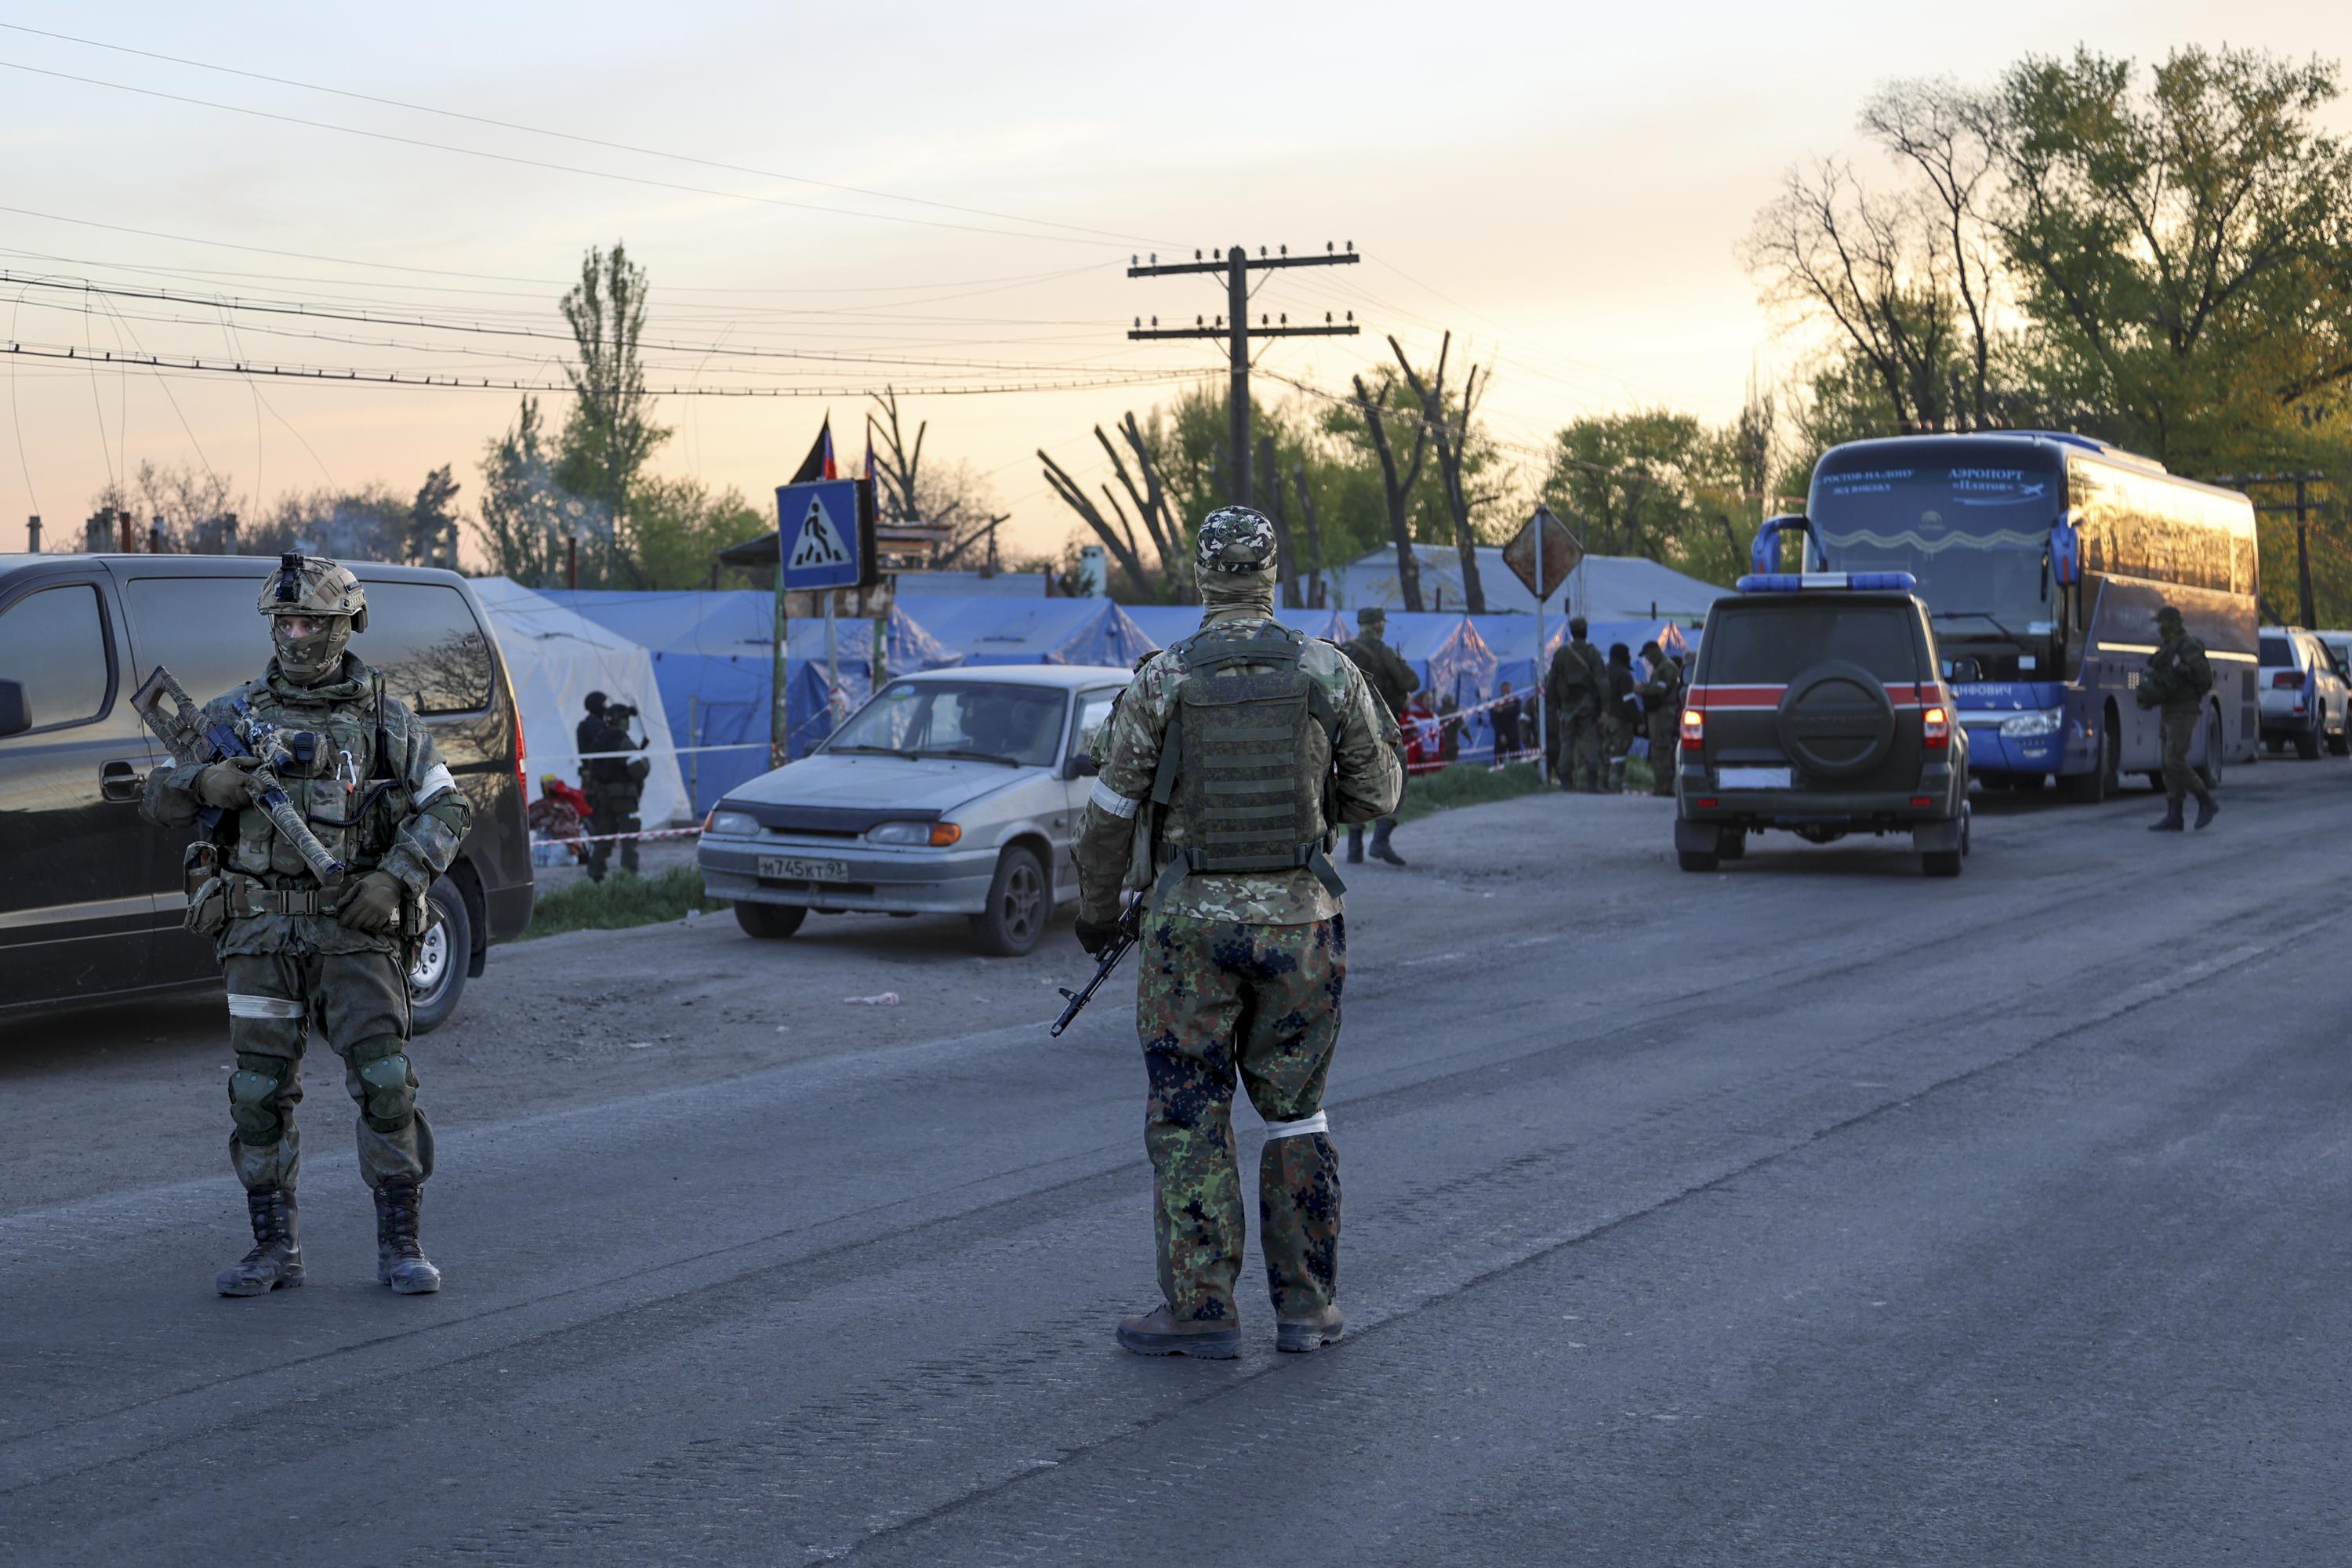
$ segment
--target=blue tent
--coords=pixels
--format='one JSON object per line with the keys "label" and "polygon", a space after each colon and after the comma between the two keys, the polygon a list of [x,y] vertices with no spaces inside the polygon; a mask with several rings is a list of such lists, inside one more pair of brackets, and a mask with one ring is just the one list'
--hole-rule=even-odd
{"label": "blue tent", "polygon": [[1131,667],[1138,658],[1159,647],[1118,604],[1107,599],[1010,599],[978,596],[937,596],[916,599],[922,630],[967,665],[1039,663]]}
{"label": "blue tent", "polygon": [[[1202,612],[1198,605],[1122,605],[1125,616],[1157,647],[1164,647],[1200,628]],[[1335,642],[1344,641],[1353,635],[1353,623],[1328,609],[1280,608],[1276,616],[1282,624]]]}

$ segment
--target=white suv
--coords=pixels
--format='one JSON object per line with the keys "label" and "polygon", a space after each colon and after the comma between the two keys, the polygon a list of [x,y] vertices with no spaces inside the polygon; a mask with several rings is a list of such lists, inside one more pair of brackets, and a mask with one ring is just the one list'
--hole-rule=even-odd
{"label": "white suv", "polygon": [[2335,756],[2352,754],[2352,731],[2347,731],[2347,710],[2352,708],[2352,679],[2339,655],[2317,635],[2298,627],[2265,628],[2259,636],[2261,739],[2276,751],[2292,742],[2303,759],[2318,759],[2323,745]]}

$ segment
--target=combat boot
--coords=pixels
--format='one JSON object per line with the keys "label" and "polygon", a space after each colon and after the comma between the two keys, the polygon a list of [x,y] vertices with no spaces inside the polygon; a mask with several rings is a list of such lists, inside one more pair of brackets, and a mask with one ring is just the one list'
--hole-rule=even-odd
{"label": "combat boot", "polygon": [[391,1287],[397,1294],[436,1293],[441,1287],[440,1272],[423,1254],[419,1241],[420,1184],[411,1178],[388,1178],[373,1192],[378,1216],[379,1281]]}
{"label": "combat boot", "polygon": [[1364,837],[1361,826],[1351,826],[1348,829],[1346,860],[1351,864],[1361,864],[1364,859]]}
{"label": "combat boot", "polygon": [[215,1288],[222,1296],[245,1297],[265,1294],[277,1288],[299,1288],[305,1282],[305,1270],[299,1239],[297,1207],[293,1190],[278,1184],[248,1191],[247,1194],[255,1245],[243,1259],[218,1273]]}
{"label": "combat boot", "polygon": [[1148,1314],[1120,1319],[1116,1334],[1120,1347],[1138,1355],[1183,1355],[1205,1359],[1232,1359],[1239,1353],[1240,1329],[1234,1320],[1180,1320],[1164,1305]]}
{"label": "combat boot", "polygon": [[2168,803],[2166,816],[2157,823],[2150,825],[2148,830],[2158,832],[2182,832],[2185,827],[2182,803],[2176,801]]}
{"label": "combat boot", "polygon": [[2210,795],[2199,797],[2198,810],[2194,824],[2195,828],[2202,830],[2210,826],[2218,814],[2218,803]]}
{"label": "combat boot", "polygon": [[1392,825],[1385,819],[1375,824],[1370,851],[1372,858],[1395,866],[1402,867],[1408,863],[1394,850],[1391,841]]}
{"label": "combat boot", "polygon": [[1277,1320],[1277,1352],[1311,1352],[1328,1343],[1338,1342],[1344,1330],[1344,1318],[1337,1305],[1332,1303],[1313,1317],[1298,1320]]}

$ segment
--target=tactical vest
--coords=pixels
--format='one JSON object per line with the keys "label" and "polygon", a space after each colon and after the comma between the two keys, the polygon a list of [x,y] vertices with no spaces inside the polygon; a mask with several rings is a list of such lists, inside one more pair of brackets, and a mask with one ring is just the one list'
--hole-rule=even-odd
{"label": "tactical vest", "polygon": [[[355,871],[373,867],[389,846],[395,811],[405,814],[406,795],[394,769],[379,677],[375,677],[370,699],[320,704],[290,704],[259,682],[236,694],[240,720],[251,716],[277,727],[272,768],[292,804],[328,853]],[[314,880],[297,849],[279,834],[265,811],[247,805],[222,822],[227,868],[253,875]]]}
{"label": "tactical vest", "polygon": [[[1339,722],[1326,692],[1301,668],[1305,634],[1272,623],[1246,638],[1193,635],[1169,650],[1187,665],[1162,745],[1150,799],[1160,822],[1180,826],[1185,843],[1160,850],[1172,855],[1159,875],[1156,890],[1164,893],[1191,873],[1261,873],[1308,868],[1336,898],[1345,889],[1328,858],[1328,780],[1311,776],[1307,757],[1308,725],[1319,725],[1336,753]],[[1255,674],[1234,668],[1244,664],[1268,667]]]}

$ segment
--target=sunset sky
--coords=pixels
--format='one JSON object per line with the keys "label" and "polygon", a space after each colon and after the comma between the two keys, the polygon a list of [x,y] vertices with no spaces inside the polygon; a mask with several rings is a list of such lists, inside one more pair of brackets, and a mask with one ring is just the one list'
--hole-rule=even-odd
{"label": "sunset sky", "polygon": [[[1276,345],[1264,369],[1329,389],[1385,355],[1384,332],[1428,353],[1444,328],[1496,372],[1489,411],[1500,437],[1533,447],[1573,416],[1661,404],[1727,417],[1753,365],[1769,384],[1804,354],[1758,304],[1737,247],[1786,166],[1814,153],[1853,151],[1856,106],[1885,79],[1944,73],[1980,81],[2021,53],[2095,46],[2149,59],[2189,41],[2352,58],[2352,7],[2300,0],[1979,3],[1969,5],[14,5],[0,30],[0,252],[9,342],[512,380],[550,380],[569,346],[554,305],[588,245],[621,238],[652,275],[652,384],[830,390],[812,399],[664,398],[658,413],[677,432],[654,466],[761,495],[787,476],[829,406],[845,458],[857,452],[864,388],[897,381],[908,413],[932,422],[926,456],[985,470],[1022,549],[1056,546],[1076,523],[1039,479],[1041,445],[1088,478],[1104,469],[1088,427],[1169,395],[1166,381],[950,397],[925,385],[1087,383],[1217,372],[1220,344],[1127,342],[1134,315],[1184,321],[1223,309],[1209,279],[1127,279],[1129,253],[1353,241],[1364,263],[1270,275],[1255,304],[1298,319],[1353,310],[1363,338]],[[470,514],[483,446],[513,420],[515,392],[352,385],[89,366],[6,355],[12,430],[0,433],[0,548],[21,548],[28,512],[69,536],[109,477],[144,459],[207,465],[247,497],[383,479],[405,494],[431,466],[454,462]],[[368,313],[366,324],[133,297],[143,289]]]}

